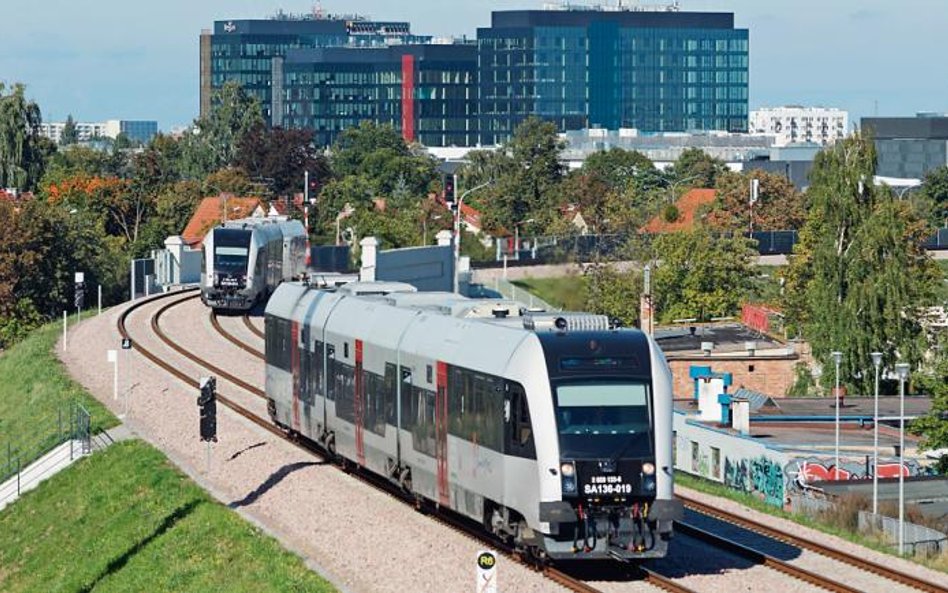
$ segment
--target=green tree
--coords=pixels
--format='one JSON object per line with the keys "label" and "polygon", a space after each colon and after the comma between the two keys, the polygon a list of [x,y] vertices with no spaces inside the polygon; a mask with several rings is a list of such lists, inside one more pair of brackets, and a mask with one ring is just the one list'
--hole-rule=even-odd
{"label": "green tree", "polygon": [[653,272],[653,292],[657,316],[663,322],[684,318],[695,318],[706,322],[712,318],[735,315],[741,303],[742,297],[750,287],[751,267],[755,254],[750,241],[738,235],[732,236],[715,235],[707,227],[699,226],[693,230],[661,235],[654,242],[653,260],[660,262]]}
{"label": "green tree", "polygon": [[613,147],[608,150],[602,150],[589,155],[581,167],[581,171],[608,185],[611,191],[624,192],[632,185],[644,188],[655,182],[657,170],[651,160],[640,152]]}
{"label": "green tree", "polygon": [[[921,245],[928,231],[907,202],[898,201],[888,188],[879,188],[861,181],[872,178],[876,166],[873,141],[856,134],[820,153],[815,162],[808,196],[811,205],[788,271],[784,305],[788,318],[810,342],[816,360],[828,361],[833,350],[843,352],[841,379],[853,392],[869,393],[873,388],[873,371],[870,352],[883,352],[885,366],[890,367],[898,359],[916,365],[927,347],[921,320],[924,307],[933,303],[937,271]],[[833,373],[822,373],[823,384],[827,387],[835,378]]]}
{"label": "green tree", "polygon": [[237,165],[246,171],[251,179],[265,180],[274,194],[281,195],[303,191],[304,173],[309,172],[311,185],[319,188],[327,181],[331,174],[328,159],[313,145],[313,132],[309,130],[288,130],[280,128],[269,129],[260,123],[241,139],[238,146]]}
{"label": "green tree", "polygon": [[8,93],[4,84],[0,83],[0,187],[15,187],[25,189],[33,189],[41,177],[48,157],[56,149],[47,142],[43,142],[38,132],[41,121],[41,114],[39,106],[25,97],[25,86],[16,83]]}
{"label": "green tree", "polygon": [[718,176],[724,174],[728,169],[724,162],[709,155],[703,150],[699,148],[687,148],[667,171],[669,177],[677,184],[700,188],[715,188]]}
{"label": "green tree", "polygon": [[[948,337],[943,337],[936,351],[936,356],[930,372],[917,374],[914,378],[914,382],[917,392],[927,394],[932,397],[932,408],[928,415],[914,422],[911,427],[911,432],[923,436],[922,447],[928,449],[935,449],[948,448]],[[943,455],[942,460],[948,457]]]}
{"label": "green tree", "polygon": [[68,146],[77,144],[79,141],[79,135],[77,126],[71,114],[69,114],[63,128],[59,142],[60,146]]}
{"label": "green tree", "polygon": [[638,324],[640,316],[639,301],[643,288],[642,275],[636,271],[619,272],[611,263],[595,263],[584,270],[585,286],[585,302],[584,309],[593,313],[603,314],[618,320],[625,326],[634,326]]}
{"label": "green tree", "polygon": [[361,174],[366,172],[365,160],[378,151],[390,151],[389,155],[406,156],[410,155],[409,148],[399,133],[390,125],[380,125],[370,121],[362,121],[358,127],[346,129],[339,137],[333,147],[331,158],[334,171],[340,176]]}
{"label": "green tree", "polygon": [[931,215],[931,222],[936,226],[944,227],[948,225],[948,166],[942,166],[930,171],[925,175],[921,191],[921,194],[930,201],[932,210]]}
{"label": "green tree", "polygon": [[238,82],[228,81],[213,95],[211,110],[206,116],[196,120],[192,132],[183,137],[182,158],[182,172],[187,179],[199,179],[216,170],[236,164],[240,141],[257,126],[263,123],[262,109],[256,98],[248,94]]}
{"label": "green tree", "polygon": [[[799,229],[803,224],[806,212],[804,196],[783,176],[758,170],[745,173],[726,172],[717,176],[716,197],[707,218],[708,223],[723,230],[744,232],[750,228],[751,211],[753,214],[753,227],[755,231]],[[751,207],[749,203],[751,180],[757,179],[759,183],[758,201]]]}

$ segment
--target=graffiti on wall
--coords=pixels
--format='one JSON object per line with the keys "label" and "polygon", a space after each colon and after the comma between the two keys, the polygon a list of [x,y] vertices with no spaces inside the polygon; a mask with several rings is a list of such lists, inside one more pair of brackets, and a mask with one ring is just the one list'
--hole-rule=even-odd
{"label": "graffiti on wall", "polygon": [[728,487],[759,496],[767,503],[777,506],[783,506],[785,491],[785,473],[780,464],[764,456],[760,456],[749,460],[745,459],[733,460],[726,456],[725,461],[724,482]]}
{"label": "graffiti on wall", "polygon": [[[873,473],[871,463],[842,460],[839,469],[826,459],[816,458],[796,459],[792,464],[793,468],[788,468],[788,475],[794,476],[793,482],[801,487],[822,481],[849,480],[868,479],[873,477]],[[880,478],[897,478],[900,474],[905,477],[927,475],[930,470],[911,460],[900,464],[896,462],[887,462],[879,464],[877,473]]]}

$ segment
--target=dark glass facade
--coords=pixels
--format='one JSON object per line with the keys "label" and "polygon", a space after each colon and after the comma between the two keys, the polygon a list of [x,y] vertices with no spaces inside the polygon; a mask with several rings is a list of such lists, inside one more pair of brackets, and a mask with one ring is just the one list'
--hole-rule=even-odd
{"label": "dark glass facade", "polygon": [[877,174],[886,177],[920,179],[933,169],[948,165],[948,116],[926,116],[914,117],[877,117],[863,118],[861,122],[863,129],[873,138],[877,153]]}
{"label": "dark glass facade", "polygon": [[493,13],[492,27],[478,29],[479,101],[481,143],[492,144],[504,141],[527,115],[536,115],[555,123],[561,131],[592,127],[635,128],[648,132],[719,130],[742,132],[747,131],[749,51],[747,29],[735,29],[731,13],[702,13],[572,10],[568,11],[506,11]]}
{"label": "dark glass facade", "polygon": [[431,38],[411,35],[409,24],[404,22],[386,22],[346,19],[293,18],[289,19],[245,20],[216,21],[213,32],[204,32],[201,39],[201,114],[205,114],[209,108],[211,94],[227,81],[236,81],[260,101],[266,120],[273,125],[282,125],[279,112],[273,110],[274,82],[281,78],[282,61],[290,49],[333,47],[365,47],[382,46],[394,42],[409,42],[416,43],[429,41]]}
{"label": "dark glass facade", "polygon": [[314,129],[319,145],[332,144],[340,132],[365,120],[392,125],[408,140],[416,140],[428,146],[471,146],[477,140],[476,47],[472,44],[449,45],[423,44],[419,45],[398,45],[386,48],[335,48],[290,51],[283,65],[283,122],[286,127]]}
{"label": "dark glass facade", "polygon": [[331,143],[340,131],[365,119],[394,125],[404,136],[432,146],[495,145],[509,138],[518,124],[532,114],[555,123],[560,131],[597,127],[610,129],[636,128],[644,132],[676,132],[722,130],[746,133],[748,125],[748,30],[735,28],[733,14],[723,13],[587,10],[538,10],[493,12],[491,27],[478,29],[477,43],[431,44],[431,38],[411,34],[408,23],[316,18],[216,21],[214,31],[201,34],[201,113],[208,113],[212,91],[233,79],[260,100],[269,125],[313,128],[321,145]]}

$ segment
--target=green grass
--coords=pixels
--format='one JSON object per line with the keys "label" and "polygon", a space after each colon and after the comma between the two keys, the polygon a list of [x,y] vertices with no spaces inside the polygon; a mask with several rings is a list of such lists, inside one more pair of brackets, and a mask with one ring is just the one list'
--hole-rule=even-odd
{"label": "green grass", "polygon": [[193,591],[210,592],[327,592],[335,590],[329,583],[307,569],[300,558],[282,549],[278,543],[211,498],[170,464],[160,452],[140,441],[127,441],[80,461],[76,465],[52,478],[0,513],[0,590],[9,593],[36,591],[87,592]]}
{"label": "green grass", "polygon": [[[852,531],[807,515],[789,512],[781,508],[777,508],[750,494],[737,491],[722,484],[681,472],[675,472],[675,484],[711,495],[732,500],[760,512],[792,521],[799,524],[890,555],[897,555],[889,545],[877,538]],[[948,555],[944,554],[934,558],[908,557],[906,558],[933,569],[948,573]]]}
{"label": "green grass", "polygon": [[21,464],[25,465],[39,456],[57,440],[57,435],[69,430],[69,407],[72,402],[78,402],[90,412],[93,432],[117,425],[118,421],[106,408],[93,398],[77,383],[69,377],[64,366],[53,353],[57,339],[61,336],[62,326],[59,321],[39,328],[23,341],[15,345],[0,356],[0,476],[8,464],[8,445],[21,451]]}
{"label": "green grass", "polygon": [[555,278],[528,278],[520,280],[512,281],[513,284],[530,292],[552,305],[568,311],[581,311],[585,309],[585,280],[582,276],[573,275]]}

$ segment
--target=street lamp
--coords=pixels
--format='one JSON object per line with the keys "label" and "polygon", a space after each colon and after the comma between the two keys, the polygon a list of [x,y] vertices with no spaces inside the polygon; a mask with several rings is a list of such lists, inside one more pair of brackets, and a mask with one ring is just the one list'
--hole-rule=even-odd
{"label": "street lamp", "polygon": [[[427,236],[428,216],[424,215],[422,220],[423,224],[423,246],[427,245]],[[431,218],[433,222],[439,220],[443,217],[440,215],[436,215]]]}
{"label": "street lamp", "polygon": [[454,220],[454,258],[453,281],[453,291],[455,294],[459,293],[459,270],[461,231],[461,212],[464,199],[473,192],[493,184],[493,180],[489,180],[481,184],[463,192],[455,205]]}
{"label": "street lamp", "polygon": [[879,408],[879,380],[882,361],[883,356],[881,352],[872,352],[871,356],[875,371],[874,413],[874,454],[873,477],[873,514],[878,515],[878,438]]}
{"label": "street lamp", "polygon": [[904,408],[905,382],[909,373],[909,364],[905,363],[899,363],[894,366],[899,379],[900,387],[900,415],[899,419],[900,431],[899,460],[899,532],[898,540],[899,554],[904,554],[904,471],[903,473],[905,451],[904,450],[905,445],[904,438]]}
{"label": "street lamp", "polygon": [[839,378],[840,365],[842,358],[842,352],[835,351],[831,353],[835,363],[836,376],[835,381],[835,391],[834,395],[835,399],[835,463],[834,467],[835,479],[839,481],[840,475],[840,455],[839,451],[840,447],[840,404],[839,389],[840,391]]}

